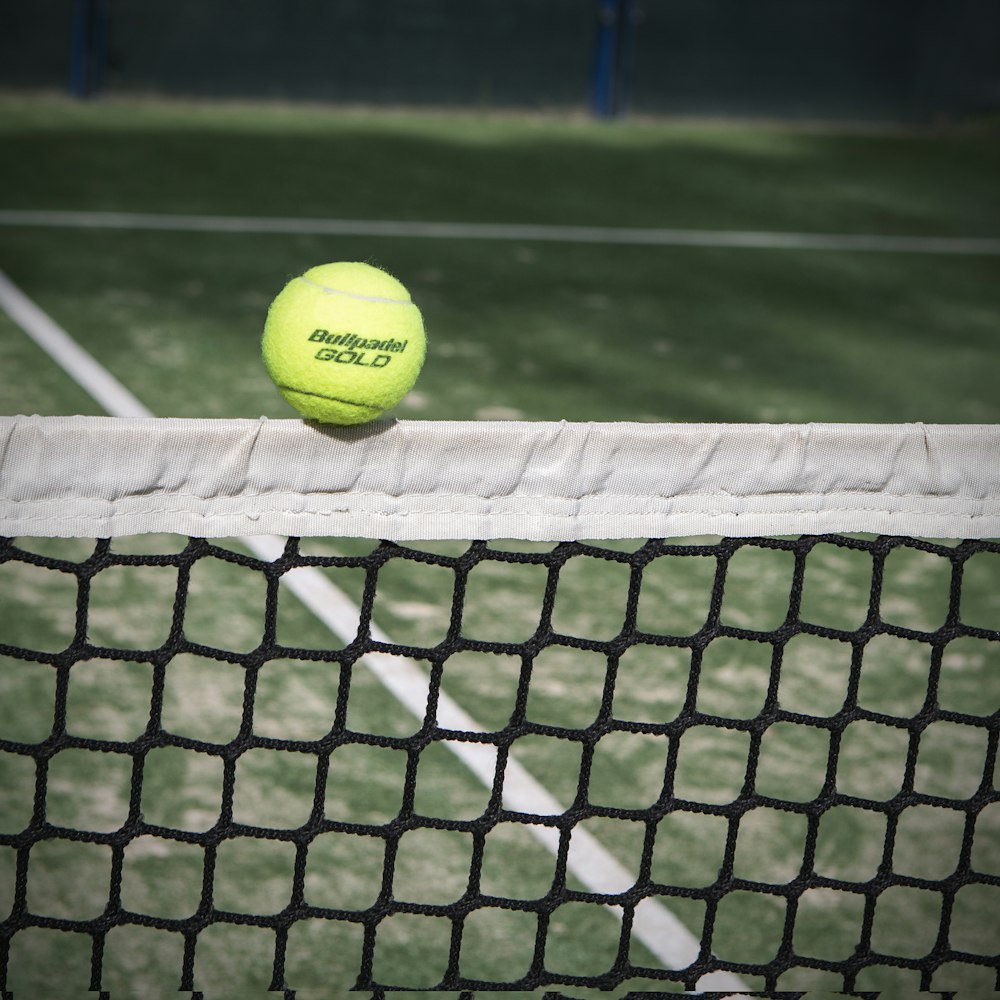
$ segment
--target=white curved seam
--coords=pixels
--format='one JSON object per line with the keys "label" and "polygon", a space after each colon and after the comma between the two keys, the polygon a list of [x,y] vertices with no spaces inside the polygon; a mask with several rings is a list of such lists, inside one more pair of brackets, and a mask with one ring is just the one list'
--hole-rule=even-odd
{"label": "white curved seam", "polygon": [[319,289],[328,294],[335,294],[365,301],[372,302],[412,306],[415,304],[410,300],[404,300],[385,297],[364,295],[359,293],[329,287],[321,284],[304,276],[299,276],[299,280]]}

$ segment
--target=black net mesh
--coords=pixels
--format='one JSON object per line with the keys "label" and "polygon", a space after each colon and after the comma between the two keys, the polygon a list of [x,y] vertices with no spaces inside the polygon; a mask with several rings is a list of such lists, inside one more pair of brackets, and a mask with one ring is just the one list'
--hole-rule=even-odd
{"label": "black net mesh", "polygon": [[[507,989],[583,997],[588,989],[694,990],[707,973],[729,972],[739,980],[703,980],[705,991],[760,991],[996,988],[1000,959],[1000,810],[996,771],[1000,715],[999,544],[982,540],[941,545],[909,538],[726,539],[704,544],[411,545],[289,541],[273,562],[231,545],[159,536],[139,546],[106,541],[59,553],[37,540],[0,541],[0,724],[0,904],[0,988],[28,997],[41,982],[109,992],[155,982],[174,990],[308,990]],[[281,583],[315,570],[354,597],[355,634],[339,640],[321,630]],[[406,672],[394,655],[416,661],[424,688],[416,715],[403,714],[365,664]],[[445,698],[479,721],[465,729],[440,724]],[[486,751],[488,787],[472,775],[461,748]],[[540,787],[559,805],[531,811]]]}

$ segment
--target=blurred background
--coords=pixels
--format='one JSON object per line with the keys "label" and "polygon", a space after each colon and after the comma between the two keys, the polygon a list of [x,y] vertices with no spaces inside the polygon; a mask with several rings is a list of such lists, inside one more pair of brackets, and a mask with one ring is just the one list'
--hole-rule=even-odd
{"label": "blurred background", "polygon": [[119,0],[39,0],[31,4],[4,3],[0,18],[0,80],[5,86],[68,90],[78,96],[159,95],[475,108],[592,109],[599,114],[640,113],[917,122],[953,120],[1000,109],[1000,9],[989,0],[780,0],[582,0],[294,0],[288,4],[265,0],[131,4]]}

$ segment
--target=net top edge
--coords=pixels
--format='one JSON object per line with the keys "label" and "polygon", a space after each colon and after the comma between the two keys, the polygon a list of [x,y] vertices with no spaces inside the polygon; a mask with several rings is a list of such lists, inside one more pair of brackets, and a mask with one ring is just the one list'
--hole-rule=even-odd
{"label": "net top edge", "polygon": [[162,530],[215,535],[248,533],[343,534],[371,537],[579,538],[854,531],[946,537],[1000,536],[1000,424],[688,424],[384,420],[353,428],[330,428],[297,420],[0,416],[0,534],[9,535],[85,530],[113,534]]}

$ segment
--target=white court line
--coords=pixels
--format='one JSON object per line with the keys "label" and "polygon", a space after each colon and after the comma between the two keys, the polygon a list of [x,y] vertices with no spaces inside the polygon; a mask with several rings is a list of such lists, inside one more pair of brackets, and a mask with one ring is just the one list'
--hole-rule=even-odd
{"label": "white court line", "polygon": [[4,273],[0,270],[0,305],[21,328],[33,340],[83,388],[112,415],[123,417],[150,417],[154,415],[133,394],[70,337],[68,333],[21,291]]}
{"label": "white court line", "polygon": [[881,252],[962,255],[1000,255],[1000,238],[784,232],[528,224],[476,223],[235,216],[114,212],[25,210],[0,209],[0,226],[10,226],[258,234],[321,235],[554,242],[586,244]]}
{"label": "white court line", "polygon": [[[154,414],[0,271],[0,307],[111,415],[123,417],[149,417]],[[700,942],[667,908],[654,899],[647,899],[635,909],[632,932],[667,969],[684,969],[698,957]],[[285,577],[283,583],[345,644],[355,640],[360,610],[315,567],[301,567]],[[573,833],[566,867],[593,893],[617,893],[634,884],[636,878],[592,836],[578,828]],[[404,706],[422,721],[426,713],[428,682],[427,673],[411,658],[371,653],[360,660]],[[503,775],[504,805],[515,812],[558,815],[566,811],[529,772],[510,755]],[[490,789],[494,785],[497,750],[488,744],[448,741],[444,744]],[[484,728],[441,689],[438,699],[436,722],[441,728],[459,731],[484,732]],[[699,992],[747,993],[746,984],[729,972],[719,971],[705,974],[696,985]],[[284,551],[284,540],[274,536],[256,536],[239,539],[261,560],[272,562]],[[558,852],[559,836],[557,829],[528,823],[527,828],[549,851]],[[370,634],[376,642],[390,643],[388,636],[373,625]],[[621,907],[608,908],[619,920],[623,917]]]}

